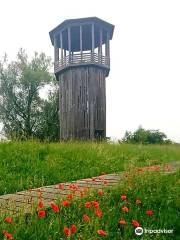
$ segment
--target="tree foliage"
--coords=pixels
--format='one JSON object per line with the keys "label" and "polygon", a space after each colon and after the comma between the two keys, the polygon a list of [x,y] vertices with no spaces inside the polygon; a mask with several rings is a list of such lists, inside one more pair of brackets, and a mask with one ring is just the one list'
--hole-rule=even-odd
{"label": "tree foliage", "polygon": [[[28,61],[28,56],[24,50],[20,49],[17,55],[17,60],[9,63],[6,56],[4,58],[0,63],[0,121],[3,122],[3,129],[5,134],[7,138],[12,139],[16,138],[21,139],[26,139],[34,137],[44,139],[44,137],[52,134],[49,128],[47,131],[47,126],[49,126],[52,124],[47,123],[50,119],[44,114],[51,111],[51,121],[57,123],[58,115],[57,106],[54,106],[56,94],[54,94],[54,98],[50,97],[46,100],[42,99],[39,94],[41,89],[47,84],[55,85],[55,81],[52,75],[49,71],[51,66],[51,60],[48,56],[47,58],[44,53],[39,54],[35,53],[31,60],[32,61]],[[53,131],[58,131],[56,126],[56,130]],[[52,113],[53,109],[55,111]]]}
{"label": "tree foliage", "polygon": [[158,144],[167,143],[171,143],[171,142],[164,133],[163,133],[158,130],[146,130],[141,127],[140,127],[134,132],[126,131],[126,132],[123,138],[123,142],[130,143],[134,143],[151,144]]}

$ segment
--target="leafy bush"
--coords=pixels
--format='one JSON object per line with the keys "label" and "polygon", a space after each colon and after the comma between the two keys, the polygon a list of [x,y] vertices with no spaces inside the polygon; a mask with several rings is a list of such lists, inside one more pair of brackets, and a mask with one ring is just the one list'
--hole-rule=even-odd
{"label": "leafy bush", "polygon": [[172,143],[171,140],[167,139],[167,136],[163,133],[158,130],[146,130],[141,127],[140,127],[133,133],[126,131],[125,135],[123,139],[123,142],[130,143],[134,143],[151,144],[157,144],[168,143],[168,144]]}

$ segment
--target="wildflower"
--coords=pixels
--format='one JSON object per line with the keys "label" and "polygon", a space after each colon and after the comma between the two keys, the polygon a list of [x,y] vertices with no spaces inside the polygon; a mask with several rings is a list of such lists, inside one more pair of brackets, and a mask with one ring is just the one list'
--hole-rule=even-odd
{"label": "wildflower", "polygon": [[85,193],[86,192],[80,191],[80,196],[81,198],[84,197]]}
{"label": "wildflower", "polygon": [[100,209],[96,209],[95,214],[97,217],[101,218],[102,216],[103,215],[101,210]]}
{"label": "wildflower", "polygon": [[37,189],[38,197],[41,198],[42,196],[42,191],[43,193],[42,189],[38,188],[40,189]]}
{"label": "wildflower", "polygon": [[60,211],[59,206],[52,202],[50,205],[54,212],[58,213]]}
{"label": "wildflower", "polygon": [[38,210],[38,215],[40,218],[44,218],[46,214],[44,210],[40,210],[39,212]]}
{"label": "wildflower", "polygon": [[136,220],[132,220],[132,225],[135,227],[139,227],[140,225],[140,223]]}
{"label": "wildflower", "polygon": [[78,188],[77,184],[72,183],[70,184],[69,185],[69,189],[74,190],[78,190]]}
{"label": "wildflower", "polygon": [[72,233],[76,233],[77,232],[77,228],[75,224],[71,225],[71,231]]}
{"label": "wildflower", "polygon": [[104,193],[103,192],[101,188],[99,191],[98,189],[98,194],[99,196],[103,196]]}
{"label": "wildflower", "polygon": [[66,207],[70,206],[70,202],[68,200],[64,200],[62,203],[62,205]]}
{"label": "wildflower", "polygon": [[122,206],[122,210],[124,213],[128,213],[129,209],[125,206],[123,208]]}
{"label": "wildflower", "polygon": [[95,182],[96,182],[96,178],[94,177],[92,177],[92,181]]}
{"label": "wildflower", "polygon": [[127,178],[129,175],[126,171],[123,175],[125,175],[123,176]]}
{"label": "wildflower", "polygon": [[107,235],[106,231],[102,230],[98,230],[97,233],[101,236],[107,236]]}
{"label": "wildflower", "polygon": [[64,185],[65,184],[61,183],[57,185],[56,188],[63,190],[64,190]]}
{"label": "wildflower", "polygon": [[152,216],[154,214],[152,210],[147,210],[146,213],[148,216]]}
{"label": "wildflower", "polygon": [[126,198],[126,195],[121,195],[121,199],[122,201],[126,200],[127,196]]}
{"label": "wildflower", "polygon": [[106,180],[104,180],[104,185],[107,185],[108,183],[108,181]]}
{"label": "wildflower", "polygon": [[88,215],[84,214],[83,217],[83,221],[87,222],[90,221],[90,217]]}
{"label": "wildflower", "polygon": [[68,194],[67,197],[68,200],[72,200],[74,196],[73,194]]}
{"label": "wildflower", "polygon": [[4,220],[4,222],[8,223],[12,223],[13,221],[14,220],[10,217],[6,217]]}
{"label": "wildflower", "polygon": [[141,204],[141,200],[140,199],[136,199],[136,204],[138,204],[136,205]]}
{"label": "wildflower", "polygon": [[89,189],[88,187],[84,187],[83,189],[84,193],[86,193],[90,190]]}
{"label": "wildflower", "polygon": [[12,240],[13,238],[12,234],[4,230],[3,233],[4,237],[7,239],[8,239]]}
{"label": "wildflower", "polygon": [[44,208],[44,205],[42,201],[40,200],[38,203],[38,208],[41,208],[39,209]]}
{"label": "wildflower", "polygon": [[96,201],[92,201],[92,203],[95,208],[99,208],[99,203]]}
{"label": "wildflower", "polygon": [[90,208],[91,206],[91,202],[85,202],[84,206],[86,207],[84,208]]}
{"label": "wildflower", "polygon": [[119,224],[122,225],[126,225],[127,223],[124,219],[120,219],[122,220],[119,220]]}
{"label": "wildflower", "polygon": [[137,171],[140,172],[144,172],[144,169],[142,168],[137,168]]}
{"label": "wildflower", "polygon": [[64,231],[63,229],[65,235],[68,237],[71,236],[71,231],[68,227],[64,227]]}

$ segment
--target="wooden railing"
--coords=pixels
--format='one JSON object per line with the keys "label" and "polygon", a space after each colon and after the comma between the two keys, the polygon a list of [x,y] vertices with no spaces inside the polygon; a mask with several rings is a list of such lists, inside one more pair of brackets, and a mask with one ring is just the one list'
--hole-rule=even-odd
{"label": "wooden railing", "polygon": [[104,56],[96,53],[83,53],[81,54],[75,54],[69,55],[65,57],[64,57],[58,61],[57,60],[54,64],[54,71],[57,72],[62,70],[67,67],[72,66],[81,65],[96,64],[100,66],[105,67],[109,69],[110,65],[110,62],[109,57]]}

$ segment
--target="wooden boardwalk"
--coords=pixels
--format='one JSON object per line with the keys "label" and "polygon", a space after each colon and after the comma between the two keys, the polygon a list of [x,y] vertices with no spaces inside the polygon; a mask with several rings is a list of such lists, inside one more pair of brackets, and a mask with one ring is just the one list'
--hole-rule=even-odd
{"label": "wooden boardwalk", "polygon": [[[12,194],[9,194],[0,196],[0,215],[9,214],[17,214],[22,212],[25,213],[30,213],[34,211],[37,207],[39,199],[41,199],[46,207],[50,206],[49,205],[51,201],[55,202],[59,199],[65,199],[70,194],[74,191],[77,197],[90,189],[101,189],[105,187],[109,187],[115,185],[127,175],[123,172],[118,174],[114,173],[115,174],[106,174],[92,178],[82,179],[81,180],[64,183],[59,183],[55,185],[47,186],[34,189],[30,189]],[[166,173],[170,173],[176,171],[180,166],[180,161],[175,161],[171,163],[166,165],[156,165],[148,167],[137,168],[135,169],[137,172],[152,171],[158,171]]]}

